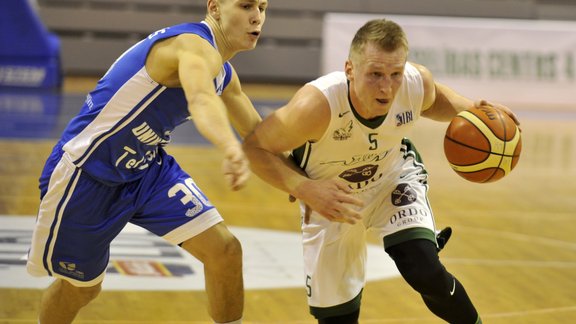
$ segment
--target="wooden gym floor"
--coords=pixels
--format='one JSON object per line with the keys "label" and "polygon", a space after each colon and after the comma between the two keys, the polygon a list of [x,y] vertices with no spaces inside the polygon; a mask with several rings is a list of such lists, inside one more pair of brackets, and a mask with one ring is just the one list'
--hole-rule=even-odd
{"label": "wooden gym floor", "polygon": [[[461,179],[449,167],[443,156],[442,143],[445,124],[422,120],[419,130],[412,137],[423,156],[430,175],[430,196],[438,227],[453,226],[454,233],[446,249],[440,253],[443,263],[463,283],[486,324],[576,323],[576,197],[576,111],[562,111],[539,107],[523,110],[512,105],[522,120],[523,150],[519,164],[512,174],[499,182],[488,184],[474,184]],[[219,209],[229,225],[299,232],[299,219],[296,206],[287,202],[286,195],[270,187],[254,177],[243,191],[234,193],[226,189],[219,171],[219,154],[209,147],[202,145],[181,143],[167,146]],[[81,311],[76,323],[126,324],[133,323],[209,323],[204,293],[200,291],[103,291],[97,300]],[[48,136],[44,138],[24,139],[0,138],[0,215],[35,216],[38,200],[37,177],[55,139]],[[368,282],[364,292],[361,323],[443,323],[428,311],[416,293],[400,278]],[[304,287],[246,291],[245,323],[315,323],[307,310]],[[41,291],[34,289],[14,289],[0,288],[0,323],[35,323]],[[297,87],[281,86],[246,85],[245,90],[253,99],[284,101],[293,93]],[[65,93],[75,93],[92,87],[94,79],[68,79],[65,85]],[[57,123],[63,125],[71,115],[57,117]]]}

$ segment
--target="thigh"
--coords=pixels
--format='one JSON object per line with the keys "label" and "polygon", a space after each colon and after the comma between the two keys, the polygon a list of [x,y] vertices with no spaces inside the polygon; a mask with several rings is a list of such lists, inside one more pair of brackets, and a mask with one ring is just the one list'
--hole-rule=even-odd
{"label": "thigh", "polygon": [[337,315],[349,313],[359,306],[359,296],[365,282],[365,265],[367,256],[364,225],[360,222],[355,225],[331,222],[312,211],[311,223],[303,225],[303,238],[304,260],[306,287],[311,313],[317,316],[324,317],[326,311]]}
{"label": "thigh", "polygon": [[203,232],[223,220],[219,213],[189,175],[183,170],[173,158],[161,151],[162,159],[162,165],[154,164],[139,185],[139,199],[142,203],[137,213],[132,217],[131,222],[142,227],[174,244],[179,244]]}
{"label": "thigh", "polygon": [[378,233],[386,248],[412,239],[428,239],[435,243],[435,223],[433,213],[428,198],[428,192],[427,173],[417,153],[409,151],[405,156],[398,178],[389,185],[388,190],[382,190],[381,203],[377,204],[373,212],[374,217],[371,219],[370,228]]}
{"label": "thigh", "polygon": [[48,275],[64,279],[76,286],[84,287],[93,286],[101,282],[108,264],[110,243],[123,228],[134,211],[132,194],[121,186],[111,187],[98,182],[74,166],[64,157],[56,167],[50,178],[48,189],[41,202],[32,241],[27,267],[31,275]]}

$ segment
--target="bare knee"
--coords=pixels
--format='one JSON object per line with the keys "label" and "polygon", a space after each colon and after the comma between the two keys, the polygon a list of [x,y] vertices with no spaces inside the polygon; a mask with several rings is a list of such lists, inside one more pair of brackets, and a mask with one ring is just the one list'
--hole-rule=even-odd
{"label": "bare knee", "polygon": [[64,280],[60,280],[60,287],[61,293],[67,296],[73,296],[74,301],[78,306],[82,307],[88,304],[98,296],[101,291],[101,283],[91,287],[77,287],[68,282]]}
{"label": "bare knee", "polygon": [[202,261],[205,267],[217,266],[232,267],[242,267],[242,248],[240,243],[238,239],[234,236],[230,236],[218,242],[215,242],[215,246],[211,249],[211,253],[205,255]]}
{"label": "bare knee", "polygon": [[205,267],[217,266],[232,267],[242,267],[242,248],[238,239],[223,225],[219,224],[196,237],[189,239],[182,244],[182,247],[203,263]]}
{"label": "bare knee", "polygon": [[80,309],[96,298],[101,290],[101,284],[91,287],[76,287],[62,279],[56,279],[45,292],[42,297],[41,301],[39,317],[39,323],[48,324],[53,324],[72,323]]}

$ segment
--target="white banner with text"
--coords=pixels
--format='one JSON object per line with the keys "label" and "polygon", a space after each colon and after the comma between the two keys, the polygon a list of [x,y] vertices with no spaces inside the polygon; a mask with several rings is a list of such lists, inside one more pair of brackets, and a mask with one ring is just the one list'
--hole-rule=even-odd
{"label": "white banner with text", "polygon": [[322,64],[322,74],[343,69],[348,54],[350,43],[356,31],[366,22],[375,18],[386,18],[396,22],[402,26],[407,35],[410,46],[410,61],[424,65],[431,70],[436,80],[475,100],[485,99],[510,105],[514,109],[534,108],[545,109],[576,109],[576,22],[531,20],[517,20],[415,16],[389,16],[379,15],[330,13],[325,16],[323,35]]}

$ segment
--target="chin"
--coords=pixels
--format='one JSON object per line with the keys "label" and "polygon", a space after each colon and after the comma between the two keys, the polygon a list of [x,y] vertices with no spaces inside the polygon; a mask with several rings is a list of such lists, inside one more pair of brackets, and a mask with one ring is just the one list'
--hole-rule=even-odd
{"label": "chin", "polygon": [[243,46],[242,48],[238,50],[238,52],[249,51],[250,51],[256,48],[255,44],[253,45]]}
{"label": "chin", "polygon": [[381,116],[385,115],[389,112],[390,108],[387,104],[386,106],[379,106],[374,108],[376,109],[373,110],[377,116]]}

